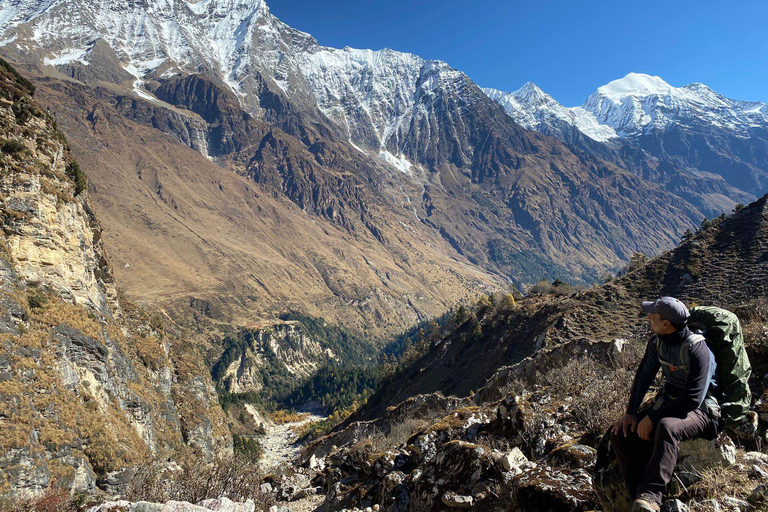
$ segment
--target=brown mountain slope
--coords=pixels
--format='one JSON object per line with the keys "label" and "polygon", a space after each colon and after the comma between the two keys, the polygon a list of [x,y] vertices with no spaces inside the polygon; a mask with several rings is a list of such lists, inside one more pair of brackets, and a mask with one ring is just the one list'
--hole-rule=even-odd
{"label": "brown mountain slope", "polygon": [[[64,81],[38,81],[39,95],[55,115],[90,178],[96,212],[107,227],[104,238],[116,264],[117,276],[130,297],[180,314],[174,318],[187,318],[191,312],[198,320],[221,321],[242,325],[294,308],[376,334],[402,330],[423,316],[437,315],[456,302],[485,289],[499,288],[501,281],[452,253],[446,242],[403,213],[381,211],[374,201],[368,207],[368,215],[387,236],[377,238],[360,217],[349,218],[350,229],[305,212],[269,189],[208,161],[205,157],[155,129],[133,122],[122,115],[126,108],[139,115],[131,99],[102,92],[103,99],[94,98],[90,89]],[[141,101],[133,102],[150,110],[144,121],[159,124],[184,119],[192,127],[199,118],[190,112],[176,114]],[[290,138],[277,130],[273,140]]]}
{"label": "brown mountain slope", "polygon": [[[690,304],[715,305],[737,311],[768,296],[768,195],[715,225],[704,230],[688,241],[620,279],[568,297],[534,297],[522,300],[517,306],[487,306],[477,311],[481,333],[476,335],[472,321],[467,321],[448,336],[435,342],[428,352],[379,390],[350,421],[380,416],[387,406],[396,404],[413,395],[437,391],[464,396],[485,386],[489,379],[503,381],[543,369],[557,361],[563,362],[592,346],[602,346],[616,338],[632,338],[646,331],[645,319],[638,306],[641,301],[663,295],[676,296]],[[755,361],[762,369],[765,362]]]}

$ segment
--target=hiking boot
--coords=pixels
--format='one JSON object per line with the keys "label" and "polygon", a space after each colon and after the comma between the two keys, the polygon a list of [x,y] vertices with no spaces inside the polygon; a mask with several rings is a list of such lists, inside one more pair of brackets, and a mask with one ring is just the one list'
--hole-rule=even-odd
{"label": "hiking boot", "polygon": [[655,501],[650,498],[646,497],[638,497],[633,503],[632,507],[631,512],[660,512],[660,507]]}

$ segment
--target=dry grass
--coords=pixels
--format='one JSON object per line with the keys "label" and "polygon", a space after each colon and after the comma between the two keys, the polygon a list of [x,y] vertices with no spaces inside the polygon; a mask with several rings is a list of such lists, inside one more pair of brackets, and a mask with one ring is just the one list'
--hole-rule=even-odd
{"label": "dry grass", "polygon": [[760,483],[756,480],[750,479],[745,471],[741,471],[736,467],[729,467],[725,468],[714,468],[705,470],[700,472],[702,479],[684,491],[684,496],[694,501],[703,501],[713,499],[720,501],[726,497],[731,497],[740,499],[746,501],[755,487]]}
{"label": "dry grass", "polygon": [[604,364],[587,357],[571,360],[564,366],[552,369],[542,375],[541,382],[549,386],[553,404],[568,404],[568,411],[575,421],[589,433],[597,435],[601,434],[624,413],[639,358],[639,344],[627,343],[623,352],[609,364]]}
{"label": "dry grass", "polygon": [[263,475],[257,466],[241,456],[216,458],[212,463],[207,463],[193,454],[181,459],[179,466],[172,468],[164,468],[152,463],[141,466],[126,493],[126,498],[133,501],[141,500],[159,502],[174,500],[197,503],[203,500],[224,497],[241,502],[251,499],[255,502],[257,510],[267,510],[272,504],[271,496],[261,493],[260,486]]}

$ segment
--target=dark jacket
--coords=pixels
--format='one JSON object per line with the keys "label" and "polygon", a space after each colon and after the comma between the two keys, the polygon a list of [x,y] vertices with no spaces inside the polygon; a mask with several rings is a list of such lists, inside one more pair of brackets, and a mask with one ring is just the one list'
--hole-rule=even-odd
{"label": "dark jacket", "polygon": [[[667,335],[659,336],[654,334],[649,341],[642,361],[638,369],[634,380],[627,410],[628,414],[636,415],[645,395],[661,367],[664,379],[664,386],[660,394],[661,398],[653,409],[648,412],[649,419],[655,424],[663,417],[676,417],[683,418],[690,412],[698,408],[707,412],[706,405],[712,406],[712,393],[707,394],[714,386],[714,378],[716,367],[714,356],[703,339],[690,345],[690,349],[681,351],[683,344],[694,334],[686,327],[680,331]],[[671,363],[672,367],[663,364],[659,361]]]}

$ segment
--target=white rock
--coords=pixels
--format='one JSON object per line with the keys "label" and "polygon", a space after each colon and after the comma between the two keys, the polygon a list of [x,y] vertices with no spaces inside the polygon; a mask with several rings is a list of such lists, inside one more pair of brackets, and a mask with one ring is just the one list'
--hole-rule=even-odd
{"label": "white rock", "polygon": [[472,496],[459,495],[451,491],[448,491],[443,494],[442,499],[442,503],[451,508],[472,508],[474,500]]}
{"label": "white rock", "polygon": [[111,501],[95,506],[91,507],[87,512],[107,512],[114,509],[120,509],[125,510],[131,507],[132,503],[128,501],[124,500],[118,501]]}
{"label": "white rock", "polygon": [[661,508],[661,512],[690,512],[689,508],[686,504],[679,500],[674,499],[666,502]]}
{"label": "white rock", "polygon": [[527,458],[522,452],[519,448],[515,447],[508,453],[501,458],[502,467],[503,467],[505,471],[512,471],[516,474],[522,473],[522,469],[520,467],[523,463],[528,462]]}
{"label": "white rock", "polygon": [[222,497],[223,498],[205,500],[197,504],[215,512],[255,512],[255,505],[253,501],[249,499],[244,503],[240,503],[234,502],[228,498]]}

